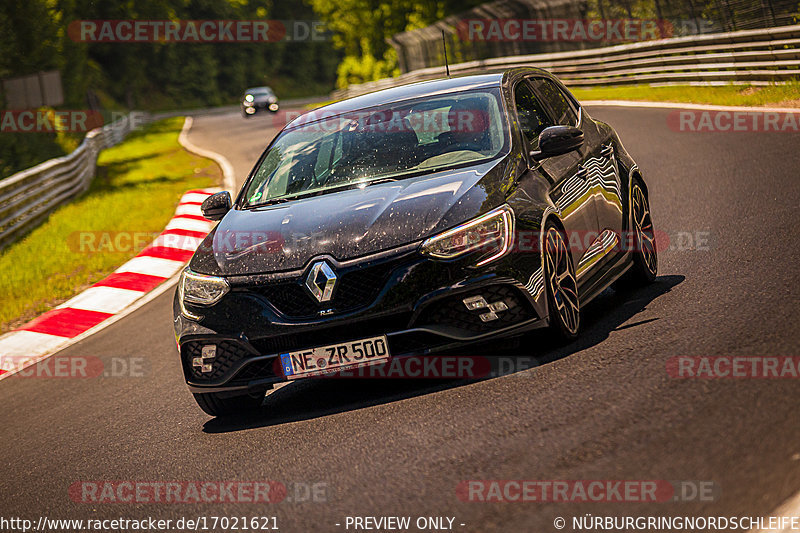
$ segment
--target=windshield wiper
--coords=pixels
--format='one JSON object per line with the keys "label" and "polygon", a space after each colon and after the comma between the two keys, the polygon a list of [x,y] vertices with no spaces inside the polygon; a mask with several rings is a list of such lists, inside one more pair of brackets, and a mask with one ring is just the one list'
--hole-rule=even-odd
{"label": "windshield wiper", "polygon": [[262,202],[253,204],[248,204],[247,208],[248,207],[255,208],[273,205],[288,202],[290,198],[279,197]]}
{"label": "windshield wiper", "polygon": [[304,193],[298,193],[288,197],[279,197],[255,204],[250,204],[246,207],[256,208],[268,206],[287,202],[334,192],[344,189],[348,189],[369,186],[375,184],[398,181],[398,178],[386,177],[377,179],[359,182],[354,182],[344,183],[324,189],[315,191],[311,191]]}
{"label": "windshield wiper", "polygon": [[389,182],[393,182],[398,181],[398,178],[387,177],[385,178],[380,178],[363,182],[358,185],[370,186],[376,184],[384,183]]}

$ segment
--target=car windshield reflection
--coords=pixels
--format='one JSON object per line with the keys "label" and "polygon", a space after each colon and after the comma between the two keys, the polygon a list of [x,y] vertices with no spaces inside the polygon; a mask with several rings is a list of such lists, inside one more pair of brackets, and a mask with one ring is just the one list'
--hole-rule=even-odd
{"label": "car windshield reflection", "polygon": [[320,119],[283,132],[263,156],[246,190],[246,206],[260,206],[302,196],[326,193],[350,187],[364,187],[377,181],[396,180],[444,169],[477,163],[497,157],[507,152],[508,140],[497,89],[453,93],[418,99]]}

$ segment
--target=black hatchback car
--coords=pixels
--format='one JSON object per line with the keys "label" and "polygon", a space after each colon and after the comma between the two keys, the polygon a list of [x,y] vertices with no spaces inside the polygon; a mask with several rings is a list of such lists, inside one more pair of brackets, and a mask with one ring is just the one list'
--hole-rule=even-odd
{"label": "black hatchback car", "polygon": [[268,111],[276,114],[280,106],[278,98],[270,87],[263,87],[255,87],[247,89],[242,96],[240,103],[242,115],[246,118],[253,116],[259,112]]}
{"label": "black hatchback car", "polygon": [[302,115],[286,126],[267,147],[235,200],[226,191],[209,197],[201,207],[206,218],[221,221],[201,244],[183,273],[174,301],[175,331],[185,378],[202,410],[217,416],[258,408],[266,391],[277,382],[329,374],[365,365],[385,364],[390,358],[431,353],[547,327],[565,341],[579,335],[582,307],[619,278],[641,284],[655,279],[657,258],[647,190],[642,174],[609,125],[592,119],[563,85],[549,73],[530,67],[501,72],[444,79],[397,87],[335,103]]}

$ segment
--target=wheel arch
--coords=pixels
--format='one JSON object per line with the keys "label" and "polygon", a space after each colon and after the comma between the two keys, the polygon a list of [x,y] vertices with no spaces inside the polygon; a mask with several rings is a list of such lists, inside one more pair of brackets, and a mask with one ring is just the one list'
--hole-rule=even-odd
{"label": "wheel arch", "polygon": [[[552,211],[545,214],[542,219],[540,235],[540,252],[544,259],[544,248],[546,228],[550,222],[554,223],[563,234],[568,238],[567,232],[563,223],[555,211]],[[542,268],[544,268],[544,264],[542,261]]]}
{"label": "wheel arch", "polygon": [[641,171],[638,167],[633,167],[629,173],[629,181],[628,188],[630,197],[630,192],[632,181],[636,180],[640,183],[647,198],[649,201],[649,192],[648,188]]}

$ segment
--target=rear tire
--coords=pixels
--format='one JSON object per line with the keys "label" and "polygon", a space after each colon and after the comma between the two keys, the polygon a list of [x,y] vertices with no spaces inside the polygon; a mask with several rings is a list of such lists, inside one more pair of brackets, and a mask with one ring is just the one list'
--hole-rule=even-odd
{"label": "rear tire", "polygon": [[577,280],[572,259],[564,232],[552,221],[547,223],[545,231],[544,253],[543,258],[550,327],[554,335],[559,341],[566,342],[574,340],[578,335],[580,328],[580,304],[577,289]]}
{"label": "rear tire", "polygon": [[632,221],[631,227],[633,240],[632,265],[629,271],[620,281],[622,286],[635,287],[646,285],[653,282],[657,275],[658,264],[657,249],[648,198],[644,191],[644,187],[638,179],[634,178],[631,184],[631,204],[630,208]]}
{"label": "rear tire", "polygon": [[248,394],[236,396],[227,396],[216,393],[194,393],[193,395],[196,402],[204,412],[212,416],[227,416],[239,414],[246,414],[255,412],[259,410],[263,402],[266,391],[257,395],[252,395]]}

